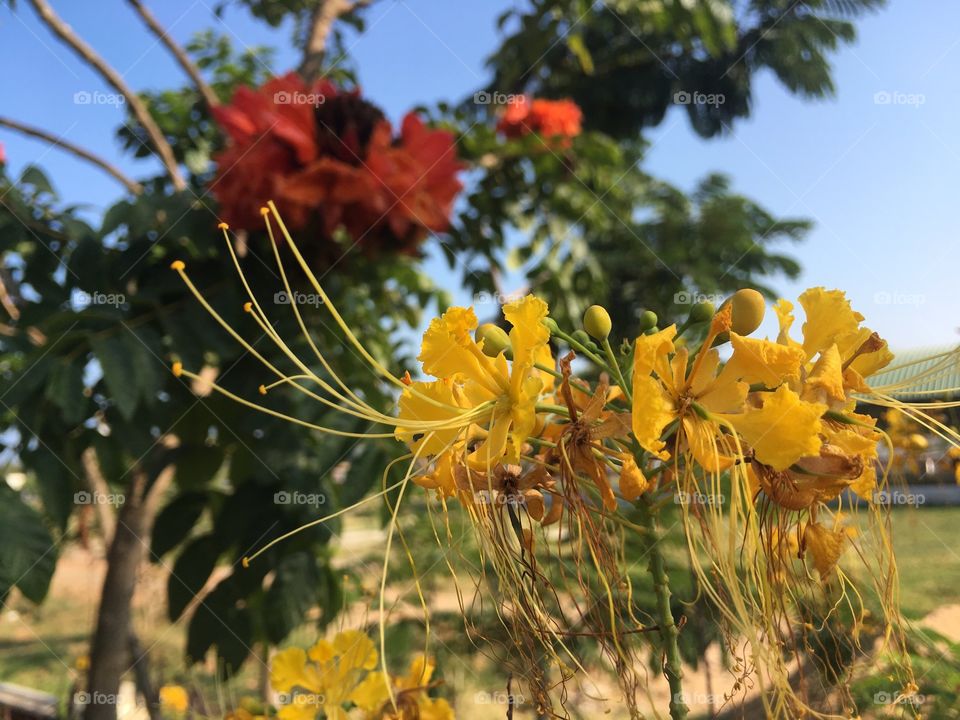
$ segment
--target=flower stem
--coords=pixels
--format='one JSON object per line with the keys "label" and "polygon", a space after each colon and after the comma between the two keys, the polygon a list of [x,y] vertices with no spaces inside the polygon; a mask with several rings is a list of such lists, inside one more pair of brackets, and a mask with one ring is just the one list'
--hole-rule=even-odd
{"label": "flower stem", "polygon": [[670,689],[669,711],[672,720],[684,720],[688,715],[689,710],[685,702],[682,687],[682,663],[678,643],[679,631],[674,621],[670,605],[671,593],[665,560],[661,548],[662,535],[659,524],[659,512],[646,497],[641,497],[637,504],[640,513],[641,523],[646,529],[650,538],[648,567],[651,574],[656,601],[656,617],[661,639],[661,649],[663,656],[663,672]]}

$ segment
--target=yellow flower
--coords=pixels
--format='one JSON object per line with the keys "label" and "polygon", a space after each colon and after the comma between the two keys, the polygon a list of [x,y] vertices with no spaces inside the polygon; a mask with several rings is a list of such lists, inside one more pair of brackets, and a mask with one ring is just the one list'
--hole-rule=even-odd
{"label": "yellow flower", "polygon": [[844,549],[848,534],[844,528],[829,529],[815,522],[807,524],[803,532],[803,544],[812,557],[814,565],[822,579],[828,578],[835,567]]}
{"label": "yellow flower", "polygon": [[728,414],[723,416],[752,448],[758,461],[777,470],[785,470],[803,457],[819,453],[821,445],[822,416],[827,409],[826,405],[803,401],[798,394],[785,385],[781,385],[775,392],[760,394],[763,399],[761,407],[750,407],[743,413]]}
{"label": "yellow flower", "polygon": [[189,709],[189,697],[186,689],[178,685],[165,685],[159,688],[159,699],[162,712],[176,714],[183,714]]}
{"label": "yellow flower", "polygon": [[399,420],[448,422],[447,426],[424,434],[415,423],[397,428],[396,436],[425,455],[438,454],[473,427],[487,436],[468,458],[468,463],[477,469],[491,467],[502,461],[518,462],[521,448],[536,426],[536,403],[548,386],[534,364],[549,362],[549,332],[542,323],[548,312],[546,303],[531,295],[503,306],[504,318],[513,325],[509,335],[513,361],[508,362],[505,351],[492,358],[483,353],[483,341],[478,343],[472,335],[479,322],[471,308],[452,308],[433,320],[424,335],[419,359],[425,373],[439,379],[430,382],[416,383],[403,393],[400,403]]}

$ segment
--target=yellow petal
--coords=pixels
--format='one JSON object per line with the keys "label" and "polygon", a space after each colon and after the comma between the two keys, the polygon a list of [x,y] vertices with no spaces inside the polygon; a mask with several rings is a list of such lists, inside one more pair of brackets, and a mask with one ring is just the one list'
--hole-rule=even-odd
{"label": "yellow petal", "polygon": [[656,366],[659,358],[674,350],[673,340],[676,335],[676,326],[672,325],[652,335],[641,335],[636,338],[634,345],[634,362],[633,366],[634,378],[649,376]]}
{"label": "yellow petal", "polygon": [[[402,392],[399,402],[398,419],[403,420],[445,422],[449,423],[449,427],[426,430],[418,427],[408,427],[398,426],[395,431],[396,439],[407,443],[413,451],[419,450],[422,456],[430,456],[440,453],[463,432],[465,425],[455,420],[456,416],[460,413],[453,383],[448,380],[438,380],[430,382],[416,382]],[[446,404],[442,408],[429,400]]]}
{"label": "yellow petal", "polygon": [[806,550],[812,555],[814,565],[822,579],[828,577],[835,567],[843,551],[847,533],[842,529],[830,530],[817,523],[808,523],[804,530],[803,536]]}
{"label": "yellow petal", "polygon": [[857,334],[863,316],[853,310],[844,292],[839,290],[827,290],[821,287],[808,289],[800,295],[799,301],[804,309],[806,318],[802,330],[804,339],[803,348],[808,359],[842,339]]}
{"label": "yellow petal", "polygon": [[367,675],[350,694],[349,699],[361,709],[369,713],[374,713],[389,701],[389,691],[383,671],[376,670]]}
{"label": "yellow petal", "polygon": [[620,455],[622,462],[622,466],[619,485],[622,496],[629,501],[633,501],[646,491],[649,487],[649,483],[638,466],[632,454],[630,453],[624,453]]}
{"label": "yellow petal", "polygon": [[717,440],[718,430],[714,423],[703,420],[699,417],[685,416],[682,421],[684,435],[691,453],[698,464],[708,472],[715,473],[729,468],[733,463],[734,458],[721,454]]}
{"label": "yellow petal", "polygon": [[648,375],[634,375],[633,388],[632,429],[639,444],[647,451],[664,460],[669,458],[669,453],[663,450],[666,444],[661,440],[662,431],[676,416],[672,402],[658,381]]}
{"label": "yellow petal", "polygon": [[432,658],[428,658],[421,653],[413,658],[410,663],[409,669],[406,675],[395,679],[395,684],[398,689],[404,690],[423,687],[428,685],[435,669],[435,662]]}
{"label": "yellow petal", "polygon": [[778,470],[785,470],[803,456],[818,454],[822,443],[819,435],[822,428],[821,417],[828,407],[819,403],[811,403],[801,400],[798,394],[785,385],[781,385],[775,392],[762,394],[763,404],[761,408],[750,407],[744,413],[723,415],[753,449],[757,460]]}
{"label": "yellow petal", "polygon": [[307,664],[307,654],[301,647],[291,647],[278,652],[274,657],[271,663],[270,676],[270,686],[279,693],[288,693],[295,687],[300,687],[315,691],[320,691],[313,679],[308,675]]}
{"label": "yellow petal", "polygon": [[432,320],[422,339],[421,352],[417,359],[422,363],[424,372],[438,378],[450,378],[459,375],[473,379],[480,382],[489,383],[487,367],[481,358],[482,354],[471,333],[478,325],[476,316],[472,308],[452,307],[439,317]]}
{"label": "yellow petal", "polygon": [[774,310],[777,316],[779,325],[779,333],[777,339],[777,343],[793,347],[799,347],[800,345],[790,337],[789,333],[794,321],[793,311],[794,307],[792,303],[785,299],[780,299],[774,305]]}
{"label": "yellow petal", "polygon": [[[282,706],[278,711],[277,716],[279,720],[314,720],[318,715],[320,707],[316,701],[315,696],[305,696],[299,695],[293,697],[291,703]],[[329,713],[330,708],[327,708],[326,718],[335,718],[336,716]]]}
{"label": "yellow petal", "polygon": [[841,357],[837,345],[834,344],[821,352],[819,357],[806,380],[804,390],[804,398],[813,401],[830,401],[843,402],[846,398]]}
{"label": "yellow petal", "polygon": [[340,658],[340,663],[343,668],[371,670],[377,666],[378,655],[373,642],[365,633],[357,630],[346,630],[336,635],[333,642],[334,651]]}
{"label": "yellow petal", "polygon": [[722,375],[730,375],[749,384],[761,383],[773,389],[787,379],[799,377],[800,365],[804,362],[804,355],[800,349],[768,341],[740,336],[735,333],[730,333],[733,355],[723,370]]}
{"label": "yellow petal", "polygon": [[540,358],[542,348],[547,346],[551,334],[541,322],[548,316],[548,306],[544,301],[532,295],[528,295],[518,300],[507,304],[503,308],[504,318],[513,325],[509,334],[512,346],[515,369],[518,364],[528,369]]}

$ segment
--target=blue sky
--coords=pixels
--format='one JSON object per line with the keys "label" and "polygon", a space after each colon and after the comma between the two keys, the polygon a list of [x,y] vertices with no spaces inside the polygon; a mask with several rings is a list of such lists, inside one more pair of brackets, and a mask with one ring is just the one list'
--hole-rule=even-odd
{"label": "blue sky", "polygon": [[[690,131],[684,112],[675,108],[651,134],[646,170],[689,190],[707,172],[720,171],[732,176],[735,188],[779,215],[809,217],[817,224],[806,242],[789,249],[805,267],[800,282],[777,282],[786,297],[795,297],[804,287],[820,284],[847,289],[855,305],[895,348],[959,342],[960,298],[957,287],[957,224],[953,210],[960,172],[960,4],[894,0],[888,8],[859,22],[859,41],[835,55],[836,99],[813,103],[791,96],[767,73],[756,80],[752,118],[735,126],[733,136],[703,142]],[[493,20],[510,2],[503,1],[382,0],[372,8],[368,32],[354,41],[351,49],[366,94],[397,118],[412,105],[463,97],[485,79],[483,60],[498,42]],[[112,133],[122,113],[111,105],[76,105],[73,93],[110,90],[39,24],[25,2],[15,12],[0,9],[0,43],[10,64],[0,80],[1,113],[40,126],[112,159],[134,177],[152,172],[151,161],[135,161],[122,155]],[[123,2],[75,3],[53,2],[63,17],[119,70],[134,88],[160,88],[181,82],[180,72]],[[271,30],[239,9],[229,9],[221,21],[213,16],[214,0],[153,0],[151,8],[176,39],[184,43],[195,31],[211,27],[230,36],[239,45],[268,44],[278,48],[276,67],[280,71],[297,64],[287,29]],[[88,204],[93,212],[110,204],[121,192],[112,179],[58,151],[0,128],[12,170],[36,161],[50,171],[66,201]]]}

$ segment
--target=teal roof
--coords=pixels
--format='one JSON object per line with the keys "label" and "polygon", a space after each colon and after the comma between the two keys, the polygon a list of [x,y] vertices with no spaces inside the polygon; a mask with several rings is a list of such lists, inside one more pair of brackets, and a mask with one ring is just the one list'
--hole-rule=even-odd
{"label": "teal roof", "polygon": [[960,396],[960,346],[945,345],[898,351],[894,351],[894,360],[885,368],[867,379],[868,384],[876,391],[901,399],[930,400],[955,398]]}

